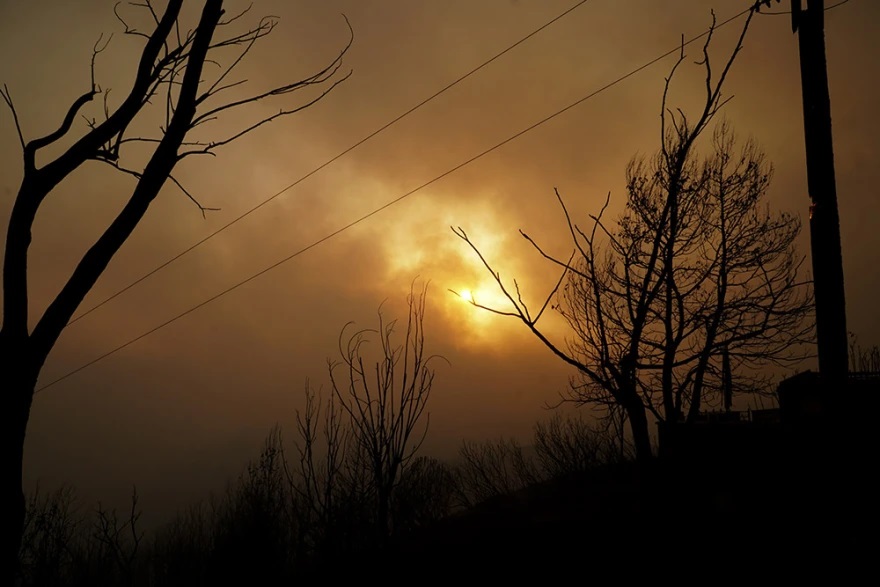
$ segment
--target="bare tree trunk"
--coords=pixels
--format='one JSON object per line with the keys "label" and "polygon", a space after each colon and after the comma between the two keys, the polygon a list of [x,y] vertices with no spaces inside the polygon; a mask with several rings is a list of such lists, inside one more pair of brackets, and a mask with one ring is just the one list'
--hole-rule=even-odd
{"label": "bare tree trunk", "polygon": [[650,438],[649,427],[649,423],[646,410],[640,399],[636,396],[634,400],[626,403],[625,408],[633,437],[633,441],[636,454],[636,459],[640,464],[647,465],[651,463],[653,459],[653,453]]}
{"label": "bare tree trunk", "polygon": [[0,412],[0,426],[3,430],[1,471],[3,500],[0,506],[0,516],[3,520],[2,553],[3,560],[0,580],[3,584],[14,585],[19,568],[19,557],[25,513],[25,500],[23,490],[23,453],[25,436],[36,380],[35,371],[28,365],[27,340],[14,338],[8,332],[0,332],[0,375],[6,404]]}

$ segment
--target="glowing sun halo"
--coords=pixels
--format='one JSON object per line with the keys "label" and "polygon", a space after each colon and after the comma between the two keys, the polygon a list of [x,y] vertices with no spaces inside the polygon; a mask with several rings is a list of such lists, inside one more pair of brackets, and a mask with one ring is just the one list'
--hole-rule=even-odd
{"label": "glowing sun halo", "polygon": [[472,294],[470,290],[469,289],[465,289],[461,291],[460,296],[464,301],[472,303],[474,299]]}

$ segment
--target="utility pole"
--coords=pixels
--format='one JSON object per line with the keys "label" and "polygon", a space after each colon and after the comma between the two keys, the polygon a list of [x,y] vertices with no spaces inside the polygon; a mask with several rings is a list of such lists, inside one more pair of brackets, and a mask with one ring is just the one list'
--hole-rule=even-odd
{"label": "utility pole", "polygon": [[842,392],[846,382],[848,367],[848,347],[845,306],[845,298],[840,229],[833,156],[830,101],[824,39],[824,0],[806,0],[806,10],[802,9],[802,0],[792,0],[792,29],[798,36],[804,119],[808,189],[811,201],[810,212],[810,233],[814,286],[819,369],[824,389],[830,392]]}

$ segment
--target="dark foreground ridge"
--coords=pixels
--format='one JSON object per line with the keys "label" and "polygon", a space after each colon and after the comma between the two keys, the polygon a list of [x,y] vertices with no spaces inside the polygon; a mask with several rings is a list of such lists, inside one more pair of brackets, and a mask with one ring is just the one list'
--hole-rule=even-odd
{"label": "dark foreground ridge", "polygon": [[607,465],[590,472],[537,484],[511,495],[495,498],[372,550],[356,562],[336,569],[339,575],[356,575],[368,568],[393,568],[402,583],[405,577],[548,577],[572,574],[597,577],[644,578],[702,576],[719,578],[731,575],[805,577],[828,572],[839,579],[868,570],[877,553],[878,488],[875,471],[878,444],[874,420],[880,400],[877,377],[853,377],[848,390],[823,399],[815,374],[805,373],[789,380],[779,389],[783,406],[772,415],[768,410],[753,419],[723,418],[688,426],[677,433],[678,446],[667,446],[655,464],[647,469],[631,462]]}

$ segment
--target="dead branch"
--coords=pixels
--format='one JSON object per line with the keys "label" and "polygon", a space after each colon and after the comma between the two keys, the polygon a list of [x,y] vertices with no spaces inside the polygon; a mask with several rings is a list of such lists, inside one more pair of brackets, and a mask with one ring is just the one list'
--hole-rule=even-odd
{"label": "dead branch", "polygon": [[19,118],[16,110],[8,87],[4,84],[3,89],[0,93],[11,112],[22,151],[26,150],[26,145]]}

